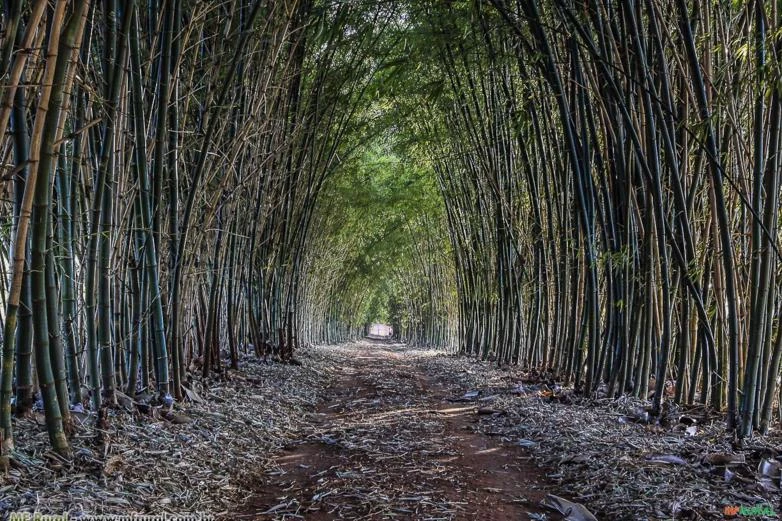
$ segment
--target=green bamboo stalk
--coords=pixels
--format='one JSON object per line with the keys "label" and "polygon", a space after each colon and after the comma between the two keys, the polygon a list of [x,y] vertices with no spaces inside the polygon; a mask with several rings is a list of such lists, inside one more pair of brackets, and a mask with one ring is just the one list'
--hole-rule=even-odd
{"label": "green bamboo stalk", "polygon": [[[151,190],[146,168],[146,150],[144,129],[143,101],[141,87],[141,77],[138,20],[130,26],[130,50],[131,60],[134,126],[136,134],[136,159],[135,164],[139,187],[138,195],[140,202],[141,229],[144,234],[144,267],[150,292],[154,341],[157,348],[156,374],[159,398],[168,403],[171,399],[169,390],[168,351],[162,305],[161,289],[158,271],[158,256],[154,241],[151,196]],[[130,18],[134,21],[137,17],[137,12],[132,12]],[[165,119],[165,109],[163,111],[159,119]],[[136,8],[132,5],[126,7],[132,10]]]}
{"label": "green bamboo stalk", "polygon": [[[2,444],[2,454],[5,458],[14,448],[11,415],[12,376],[14,364],[14,339],[17,321],[28,233],[41,156],[41,146],[49,102],[52,94],[60,30],[64,18],[65,2],[59,0],[55,7],[47,55],[46,66],[42,77],[38,108],[30,141],[29,172],[19,213],[19,218],[12,244],[11,257],[13,261],[11,271],[11,281],[3,336],[4,340],[2,364],[2,386],[0,390],[0,438]],[[12,73],[12,91],[21,74],[24,62],[17,57],[14,63],[22,62],[15,80]],[[33,23],[26,29],[31,35],[37,27],[38,20],[33,16]],[[5,130],[5,122],[0,114],[0,129]],[[38,7],[43,10],[45,2],[39,2]],[[10,112],[11,102],[8,106]]]}
{"label": "green bamboo stalk", "polygon": [[[47,70],[51,64],[53,68],[51,79],[53,87],[46,112],[40,143],[40,159],[35,185],[31,223],[31,286],[33,297],[35,358],[38,381],[43,401],[49,439],[55,451],[66,456],[70,454],[70,448],[64,431],[62,411],[68,408],[62,351],[59,341],[59,325],[56,320],[57,310],[56,293],[54,289],[54,259],[47,244],[50,239],[50,222],[52,194],[52,184],[59,147],[58,139],[63,133],[63,112],[70,94],[70,88],[86,19],[89,2],[84,2],[78,9],[74,10],[60,37],[59,28],[52,28],[47,56]],[[60,24],[65,15],[66,2],[60,2],[55,8],[51,25]],[[47,296],[47,276],[52,284]],[[49,318],[56,319],[50,329]]]}

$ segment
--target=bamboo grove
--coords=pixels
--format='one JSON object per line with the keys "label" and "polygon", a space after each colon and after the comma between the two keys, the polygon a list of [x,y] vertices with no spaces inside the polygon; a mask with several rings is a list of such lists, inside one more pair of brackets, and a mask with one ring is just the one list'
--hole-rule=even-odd
{"label": "bamboo grove", "polygon": [[741,436],[768,430],[778,398],[782,334],[777,319],[780,310],[778,229],[779,209],[780,50],[778,5],[772,2],[666,2],[651,0],[612,2],[490,0],[482,2],[453,2],[420,10],[419,31],[438,43],[428,58],[436,93],[425,117],[412,123],[432,141],[430,157],[445,199],[459,294],[459,346],[464,353],[554,371],[585,393],[630,394],[645,397],[653,392],[655,411],[667,396],[681,403],[701,402],[727,411],[727,427]]}
{"label": "bamboo grove", "polygon": [[182,385],[193,376],[207,377],[228,367],[236,368],[243,353],[262,355],[272,348],[285,361],[299,344],[300,302],[306,246],[321,185],[357,144],[344,137],[370,125],[361,103],[381,66],[386,40],[380,41],[394,8],[367,11],[361,4],[302,1],[227,0],[220,2],[177,0],[102,1],[35,0],[3,2],[0,126],[3,179],[2,271],[9,282],[2,288],[3,320],[0,433],[4,458],[14,450],[13,417],[42,406],[53,448],[67,455],[72,412],[85,406],[94,412],[114,404],[118,393],[146,393],[163,405],[182,398]]}
{"label": "bamboo grove", "polygon": [[386,132],[361,154],[342,166],[340,175],[327,186],[316,212],[317,228],[321,233],[306,254],[304,272],[310,274],[300,305],[305,322],[300,325],[302,336],[315,342],[336,343],[364,336],[366,325],[374,320],[392,324],[396,338],[412,346],[455,348],[457,331],[454,276],[443,206],[435,180],[428,169],[417,166],[420,160],[410,156],[413,152],[391,133]]}
{"label": "bamboo grove", "polygon": [[304,343],[339,342],[359,337],[372,319],[392,323],[398,339],[416,345],[452,348],[462,354],[551,372],[586,394],[653,396],[655,411],[668,399],[727,410],[727,429],[743,437],[778,422],[782,341],[779,282],[780,14],[775,2],[625,0],[464,0],[447,1],[226,0],[8,0],[3,3],[0,49],[0,149],[3,195],[0,205],[2,368],[0,372],[0,457],[14,452],[13,417],[42,407],[54,450],[68,455],[71,414],[85,406],[92,414],[114,404],[118,394],[146,393],[167,407],[181,399],[187,380],[237,368],[243,355],[262,356],[273,350],[285,361]]}

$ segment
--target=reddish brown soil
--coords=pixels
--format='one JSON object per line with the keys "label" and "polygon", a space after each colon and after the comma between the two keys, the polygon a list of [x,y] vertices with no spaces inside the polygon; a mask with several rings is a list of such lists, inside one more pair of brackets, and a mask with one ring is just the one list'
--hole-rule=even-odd
{"label": "reddish brown soil", "polygon": [[[278,472],[264,475],[254,486],[258,491],[232,517],[236,519],[282,520],[381,519],[515,521],[529,519],[528,513],[543,512],[539,504],[548,492],[555,492],[542,469],[532,463],[525,449],[477,432],[477,404],[447,401],[463,394],[456,382],[444,375],[427,374],[414,357],[404,356],[402,347],[375,342],[358,344],[348,367],[342,367],[340,377],[332,384],[313,418],[312,431],[304,434],[277,458]],[[395,442],[396,452],[380,456],[374,449]],[[562,517],[548,511],[546,519],[555,520]],[[406,442],[411,443],[411,450],[397,449]]]}

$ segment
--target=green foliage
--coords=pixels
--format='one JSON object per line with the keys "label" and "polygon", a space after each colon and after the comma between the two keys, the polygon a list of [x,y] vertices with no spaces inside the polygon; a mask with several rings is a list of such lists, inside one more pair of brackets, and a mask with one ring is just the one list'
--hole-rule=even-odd
{"label": "green foliage", "polygon": [[[353,318],[358,323],[390,321],[389,296],[411,289],[399,283],[398,274],[410,270],[419,259],[414,258],[419,247],[418,242],[429,234],[436,234],[444,251],[447,245],[442,227],[443,207],[432,172],[399,149],[393,135],[385,135],[369,145],[351,160],[343,164],[327,183],[321,196],[319,211],[326,217],[325,240],[333,249],[330,271],[340,271],[344,289],[352,296],[365,295]],[[427,227],[430,223],[438,223],[434,230]]]}

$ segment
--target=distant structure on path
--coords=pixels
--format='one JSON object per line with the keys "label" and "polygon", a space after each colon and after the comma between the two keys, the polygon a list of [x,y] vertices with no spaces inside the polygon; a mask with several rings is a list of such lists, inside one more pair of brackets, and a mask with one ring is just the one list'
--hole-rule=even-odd
{"label": "distant structure on path", "polygon": [[393,335],[393,329],[391,326],[384,324],[374,323],[369,326],[367,336],[377,338],[391,338]]}

